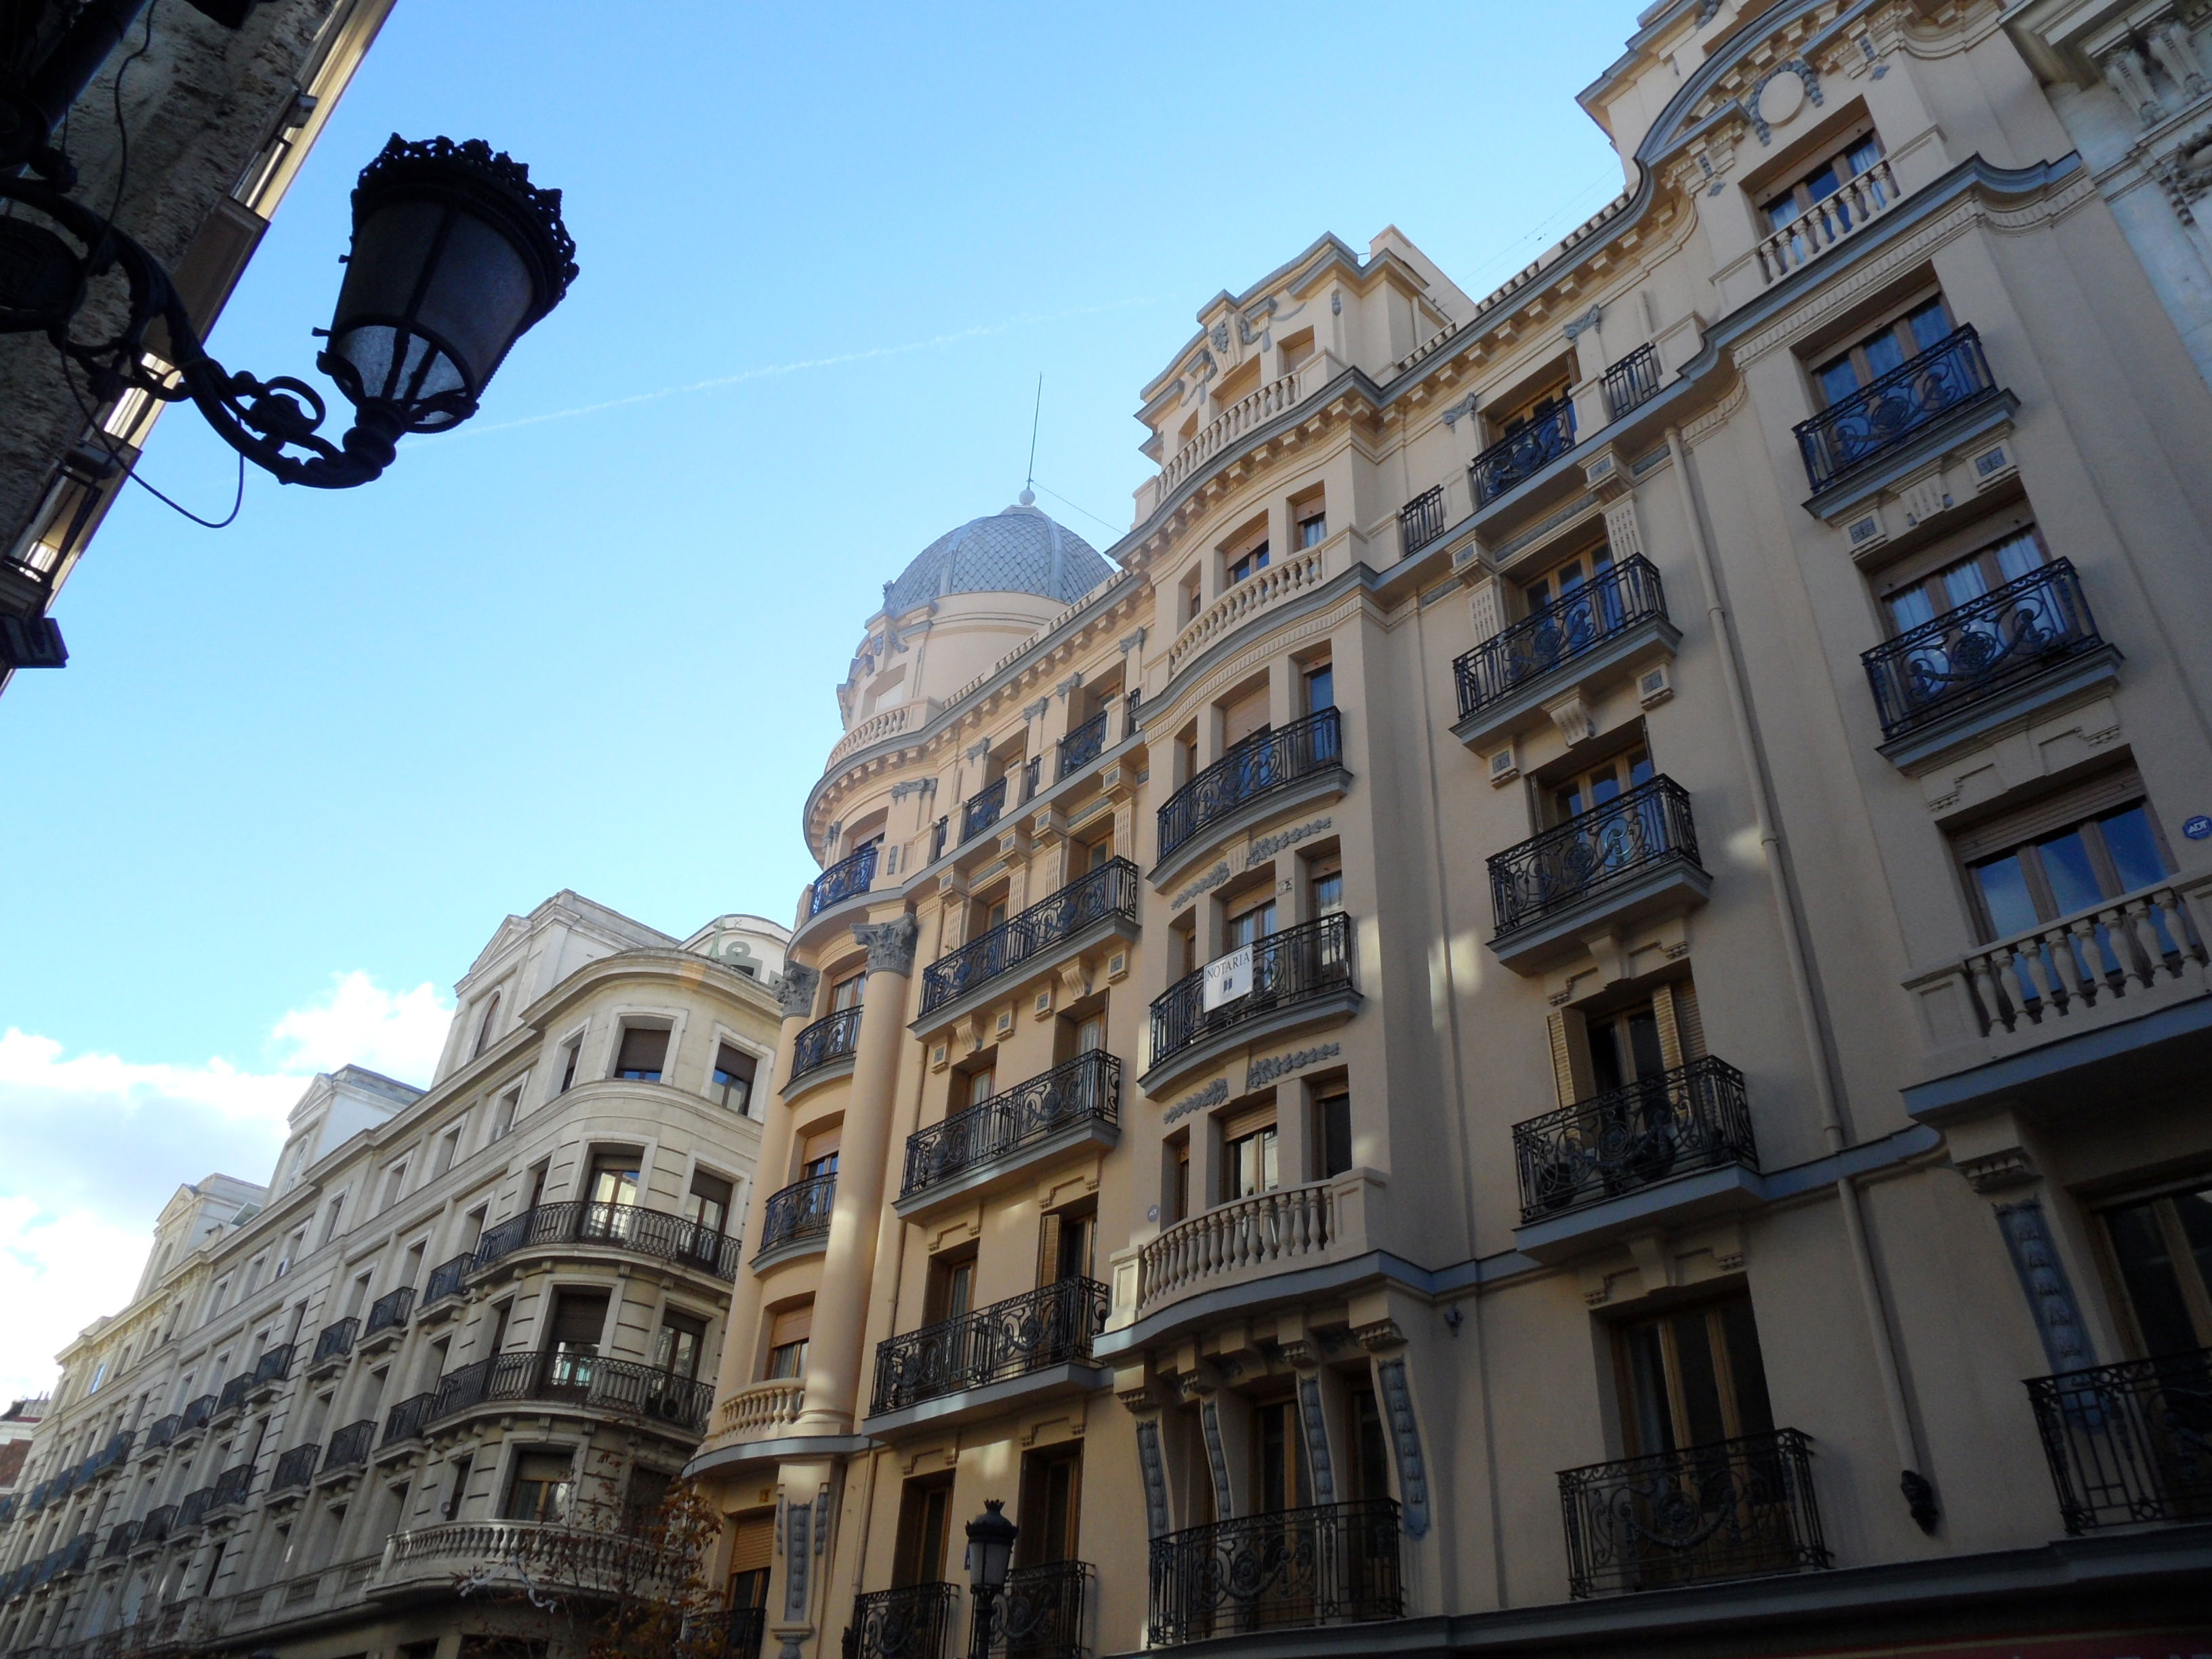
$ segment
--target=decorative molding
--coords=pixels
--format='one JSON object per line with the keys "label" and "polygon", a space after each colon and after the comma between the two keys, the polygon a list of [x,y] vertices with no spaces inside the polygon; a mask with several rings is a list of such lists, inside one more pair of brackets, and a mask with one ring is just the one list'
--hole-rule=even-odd
{"label": "decorative molding", "polygon": [[1218,1401],[1210,1396],[1200,1402],[1200,1415],[1210,1474],[1214,1486],[1217,1516],[1230,1517],[1236,1514],[1219,1424]]}
{"label": "decorative molding", "polygon": [[809,1599],[811,1554],[805,1540],[811,1536],[811,1504],[790,1504],[786,1509],[786,1571],[785,1620],[794,1623],[804,1620]]}
{"label": "decorative molding", "polygon": [[2095,1364],[2094,1352],[2075,1295],[2050,1233],[2047,1218],[2039,1200],[2032,1199],[2014,1205],[1996,1206],[1997,1219],[2038,1327],[2046,1356],[2055,1372],[2066,1373]]}
{"label": "decorative molding", "polygon": [[1326,1505],[1335,1502],[1332,1462],[1320,1381],[1316,1375],[1308,1374],[1297,1378],[1297,1392],[1301,1419],[1307,1444],[1307,1455],[1315,1504]]}
{"label": "decorative molding", "polygon": [[1166,1484],[1159,1424],[1155,1419],[1140,1419],[1135,1429],[1141,1481],[1145,1496],[1149,1536],[1155,1540],[1165,1536],[1170,1529]]}
{"label": "decorative molding", "polygon": [[1955,1166],[1976,1192],[1985,1194],[2035,1182],[2042,1175],[2031,1155],[2024,1148],[2013,1147],[1982,1156],[1954,1160]]}
{"label": "decorative molding", "polygon": [[895,783],[890,793],[894,802],[902,801],[912,796],[930,797],[935,795],[938,781],[937,777],[932,776]]}
{"label": "decorative molding", "polygon": [[1325,817],[1307,823],[1259,838],[1252,842],[1245,860],[1245,867],[1249,869],[1260,861],[1304,840],[1324,832],[1333,827],[1333,817]]}
{"label": "decorative molding", "polygon": [[1187,1115],[1224,1102],[1229,1097],[1229,1085],[1226,1076],[1218,1077],[1205,1087],[1169,1108],[1163,1115],[1163,1125],[1170,1124]]}
{"label": "decorative molding", "polygon": [[1459,400],[1445,408],[1442,412],[1442,417],[1448,428],[1455,428],[1459,420],[1471,416],[1478,405],[1478,394],[1471,390]]}
{"label": "decorative molding", "polygon": [[782,1018],[803,1018],[811,1013],[820,977],[818,970],[800,964],[788,963],[770,988],[777,998]]}
{"label": "decorative molding", "polygon": [[1425,1535],[1430,1525],[1429,1499],[1423,1457],[1402,1357],[1376,1363],[1375,1372],[1391,1431],[1399,1476],[1401,1517],[1407,1534],[1418,1539]]}
{"label": "decorative molding", "polygon": [[1386,1318],[1351,1328],[1351,1337],[1364,1349],[1372,1353],[1404,1346],[1407,1339],[1393,1318]]}
{"label": "decorative molding", "polygon": [[1583,315],[1563,325],[1563,336],[1571,343],[1577,340],[1581,334],[1599,328],[1602,319],[1602,306],[1594,302]]}
{"label": "decorative molding", "polygon": [[916,917],[910,913],[884,923],[853,923],[852,934],[867,952],[866,972],[870,975],[884,972],[909,976],[913,971],[920,927]]}
{"label": "decorative molding", "polygon": [[1042,696],[1023,707],[1022,713],[1025,721],[1033,722],[1041,719],[1048,712],[1051,700],[1048,697]]}
{"label": "decorative molding", "polygon": [[1228,881],[1233,873],[1225,860],[1207,873],[1170,899],[1170,910],[1178,910],[1198,897]]}
{"label": "decorative molding", "polygon": [[1811,103],[1816,107],[1824,106],[1824,97],[1817,71],[1802,57],[1776,65],[1758,80],[1742,102],[1762,146],[1771,145],[1771,130],[1760,108],[1763,92],[1770,82],[1784,75],[1795,75],[1800,80]]}
{"label": "decorative molding", "polygon": [[1326,1044],[1253,1061],[1248,1070],[1245,1092],[1249,1093],[1289,1073],[1335,1057],[1340,1054],[1340,1044],[1331,1042]]}
{"label": "decorative molding", "polygon": [[1144,646],[1148,629],[1141,625],[1133,633],[1119,639],[1118,647],[1124,657]]}

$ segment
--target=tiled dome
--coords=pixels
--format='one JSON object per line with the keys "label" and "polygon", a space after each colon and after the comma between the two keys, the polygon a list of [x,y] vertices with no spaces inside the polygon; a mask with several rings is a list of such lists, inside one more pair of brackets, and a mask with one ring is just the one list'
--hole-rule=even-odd
{"label": "tiled dome", "polygon": [[1071,604],[1109,577],[1114,568],[1092,546],[1034,507],[1033,493],[1024,489],[1020,501],[996,515],[975,519],[939,538],[916,556],[896,580],[885,585],[884,608],[896,617],[942,596],[968,592],[1021,592]]}

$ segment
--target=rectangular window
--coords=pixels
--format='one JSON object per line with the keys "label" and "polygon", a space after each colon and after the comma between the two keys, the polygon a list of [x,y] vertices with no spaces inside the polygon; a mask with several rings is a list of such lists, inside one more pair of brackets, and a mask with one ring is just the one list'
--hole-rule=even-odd
{"label": "rectangular window", "polygon": [[675,1310],[665,1310],[655,1342],[653,1363],[656,1369],[688,1380],[696,1380],[699,1376],[706,1341],[707,1326],[705,1320]]}
{"label": "rectangular window", "polygon": [[[564,1290],[556,1292],[553,1313],[548,1329],[544,1350],[562,1362],[583,1362],[596,1355],[605,1327],[610,1299],[607,1291]],[[562,1376],[562,1381],[577,1380]]]}
{"label": "rectangular window", "polygon": [[519,1109],[521,1090],[518,1087],[501,1097],[495,1108],[488,1140],[495,1141],[511,1132]]}
{"label": "rectangular window", "polygon": [[1264,737],[1270,730],[1267,689],[1263,685],[1222,708],[1222,740],[1225,750]]}
{"label": "rectangular window", "polygon": [[465,1125],[457,1125],[439,1139],[435,1150],[432,1178],[442,1176],[452,1168],[459,1155]]}
{"label": "rectangular window", "polygon": [[1814,368],[1812,375],[1822,405],[1839,404],[1888,372],[1902,366],[1907,360],[1933,348],[1954,331],[1945,301],[1939,296],[1919,303]]}
{"label": "rectangular window", "polygon": [[702,1170],[693,1175],[684,1208],[686,1218],[711,1231],[723,1233],[728,1232],[734,1185],[729,1181]]}
{"label": "rectangular window", "polygon": [[1229,559],[1226,564],[1226,585],[1233,585],[1268,567],[1270,561],[1269,544],[1262,538],[1251,547]]}
{"label": "rectangular window", "polygon": [[726,1606],[732,1609],[765,1607],[773,1565],[776,1526],[775,1511],[767,1510],[736,1516],[733,1522]]}
{"label": "rectangular window", "polygon": [[1320,1156],[1316,1178],[1326,1179],[1347,1172],[1353,1167],[1351,1102],[1348,1092],[1340,1083],[1330,1086],[1315,1100],[1316,1135],[1315,1143]]}
{"label": "rectangular window", "polygon": [[1560,606],[1571,606],[1585,592],[1589,584],[1610,572],[1613,562],[1609,546],[1601,546],[1573,556],[1521,585],[1523,614],[1533,617]]}
{"label": "rectangular window", "polygon": [[337,1234],[346,1196],[342,1193],[332,1198],[326,1210],[319,1243],[327,1243]]}
{"label": "rectangular window", "polygon": [[926,1323],[933,1324],[964,1316],[973,1307],[975,1260],[972,1252],[956,1257],[933,1257],[929,1263],[924,1318]]}
{"label": "rectangular window", "polygon": [[615,1076],[620,1079],[659,1082],[662,1079],[671,1032],[664,1028],[627,1026],[623,1030],[615,1071]]}
{"label": "rectangular window", "polygon": [[1653,778],[1656,770],[1647,750],[1639,746],[1611,757],[1553,786],[1547,801],[1552,825],[1563,823],[1583,812],[1601,807]]}
{"label": "rectangular window", "polygon": [[766,1374],[768,1379],[796,1379],[804,1374],[811,1332],[812,1305],[811,1301],[800,1306],[775,1314],[770,1321]]}
{"label": "rectangular window", "polygon": [[638,1202],[641,1156],[635,1150],[624,1149],[599,1151],[591,1159],[585,1196],[592,1204],[634,1206]]}
{"label": "rectangular window", "polygon": [[[1995,939],[2032,930],[2166,880],[2172,866],[2133,768],[2123,768],[1954,836],[1987,939]],[[2160,938],[2161,950],[2170,955],[2179,942]],[[2101,973],[2105,963],[2089,964]]]}
{"label": "rectangular window", "polygon": [[[1879,137],[1870,131],[1850,140],[1763,204],[1763,212],[1770,230],[1778,230],[1793,222],[1869,171],[1884,155]],[[1878,179],[1868,180],[1865,187],[1872,192],[1871,210],[1879,211],[1889,199],[1885,187]],[[1851,228],[1850,210],[1839,203],[1831,210],[1838,216],[1838,234]]]}
{"label": "rectangular window", "polygon": [[1095,1206],[1048,1212],[1041,1219],[1037,1283],[1041,1285],[1093,1277],[1097,1222]]}
{"label": "rectangular window", "polygon": [[951,1475],[908,1481],[902,1493],[895,1551],[893,1587],[945,1582],[946,1544],[951,1531],[951,1501],[953,1492]]}
{"label": "rectangular window", "polygon": [[1276,932],[1276,902],[1270,894],[1228,918],[1225,928],[1224,949],[1231,951],[1257,943]]}
{"label": "rectangular window", "polygon": [[580,1060],[581,1036],[569,1039],[562,1048],[562,1061],[558,1093],[565,1093],[574,1086]]}
{"label": "rectangular window", "polygon": [[1307,872],[1311,915],[1316,918],[1342,911],[1344,908],[1342,866],[1340,857],[1335,854],[1325,854],[1308,860]]}
{"label": "rectangular window", "polygon": [[1370,1501],[1389,1498],[1389,1446],[1375,1390],[1371,1387],[1350,1389],[1346,1401],[1352,1454],[1350,1471],[1352,1501]]}
{"label": "rectangular window", "polygon": [[1887,592],[1884,601],[1893,632],[1900,635],[2034,571],[2045,562],[2045,551],[2033,526],[2013,532],[1988,546]]}
{"label": "rectangular window", "polygon": [[1319,545],[1327,537],[1327,519],[1324,514],[1316,513],[1297,520],[1298,544],[1301,549],[1310,549]]}
{"label": "rectangular window", "polygon": [[518,1455],[510,1480],[505,1513],[507,1520],[556,1524],[563,1520],[568,1509],[573,1459],[570,1453],[529,1450]]}
{"label": "rectangular window", "polygon": [[834,1127],[809,1135],[802,1142],[800,1179],[810,1179],[834,1174],[837,1171],[842,1128]]}
{"label": "rectangular window", "polygon": [[1078,1524],[1081,1484],[1081,1446],[1079,1443],[1029,1453],[1024,1457],[1020,1492],[1019,1531],[1016,1543],[1016,1565],[1027,1566],[1078,1559]]}
{"label": "rectangular window", "polygon": [[2154,1358],[2212,1347],[2212,1184],[2107,1210],[2103,1218],[2117,1261],[2142,1356]]}
{"label": "rectangular window", "polygon": [[386,1176],[380,1210],[387,1209],[397,1201],[403,1189],[407,1165],[403,1162],[390,1167]]}
{"label": "rectangular window", "polygon": [[1650,1455],[1746,1436],[1770,1433],[1774,1426],[1750,1299],[1738,1297],[1628,1324],[1620,1329],[1617,1350],[1632,1455]]}
{"label": "rectangular window", "polygon": [[1190,1143],[1187,1132],[1179,1133],[1165,1145],[1165,1208],[1164,1222],[1170,1225],[1188,1218],[1192,1212]]}
{"label": "rectangular window", "polygon": [[1312,1500],[1295,1399],[1286,1399],[1255,1407],[1252,1444],[1255,1462],[1253,1489],[1259,1513],[1272,1514],[1310,1505]]}
{"label": "rectangular window", "polygon": [[718,1045],[713,1081],[716,1097],[726,1109],[741,1115],[748,1115],[757,1066],[757,1058],[725,1042]]}
{"label": "rectangular window", "polygon": [[865,973],[853,975],[834,983],[830,991],[830,1009],[834,1012],[862,1006],[865,989]]}
{"label": "rectangular window", "polygon": [[441,1517],[448,1522],[458,1518],[465,1498],[473,1462],[472,1455],[463,1455],[453,1458],[449,1465],[446,1499],[441,1508]]}
{"label": "rectangular window", "polygon": [[1223,1201],[1230,1201],[1274,1190],[1279,1186],[1279,1135],[1272,1104],[1258,1112],[1247,1113],[1224,1124]]}
{"label": "rectangular window", "polygon": [[961,1108],[972,1108],[990,1099],[995,1091],[995,1068],[994,1063],[987,1062],[967,1072],[956,1074],[957,1105]]}

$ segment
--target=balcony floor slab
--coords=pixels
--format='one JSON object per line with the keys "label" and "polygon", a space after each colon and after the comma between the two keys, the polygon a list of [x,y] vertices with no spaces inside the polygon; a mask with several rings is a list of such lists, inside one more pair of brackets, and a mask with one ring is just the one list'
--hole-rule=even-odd
{"label": "balcony floor slab", "polygon": [[1341,798],[1351,787],[1352,774],[1340,764],[1322,769],[1296,781],[1266,791],[1197,831],[1173,852],[1158,860],[1146,878],[1157,891],[1162,891],[1229,841],[1276,816]]}
{"label": "balcony floor slab", "polygon": [[751,1260],[750,1266],[754,1273],[760,1273],[782,1263],[826,1252],[829,1231],[825,1228],[819,1232],[762,1249]]}
{"label": "balcony floor slab", "polygon": [[1035,1142],[948,1179],[901,1196],[892,1204],[896,1212],[908,1222],[925,1223],[948,1210],[972,1207],[975,1200],[1030,1180],[1038,1167],[1081,1149],[1110,1152],[1120,1141],[1119,1123],[1096,1118],[1086,1118]]}
{"label": "balcony floor slab", "polygon": [[1516,1228],[1515,1247],[1534,1260],[1553,1264],[1631,1236],[1660,1228],[1669,1229],[1757,1207],[1767,1200],[1759,1172],[1742,1164],[1674,1176],[1608,1200]]}
{"label": "balcony floor slab", "polygon": [[1672,910],[1684,910],[1706,902],[1712,878],[1701,866],[1680,854],[1664,860],[1647,871],[1610,884],[1585,897],[1561,906],[1534,921],[1490,939],[1489,947],[1504,966],[1526,975],[1540,975],[1579,955],[1584,950],[1583,935],[1604,928],[1617,928]]}
{"label": "balcony floor slab", "polygon": [[692,1479],[712,1474],[730,1474],[787,1461],[842,1458],[877,1449],[878,1443],[867,1434],[844,1436],[798,1436],[738,1443],[699,1454],[683,1468],[684,1476]]}
{"label": "balcony floor slab", "polygon": [[801,1096],[813,1089],[832,1082],[849,1078],[854,1071],[857,1055],[848,1055],[813,1068],[786,1080],[778,1088],[779,1096],[787,1103],[794,1102]]}
{"label": "balcony floor slab", "polygon": [[964,1389],[865,1419],[861,1427],[881,1441],[915,1429],[936,1430],[1003,1413],[1007,1411],[1073,1394],[1092,1393],[1112,1386],[1113,1370],[1082,1361],[1073,1361],[969,1389]]}
{"label": "balcony floor slab", "polygon": [[1501,739],[1548,724],[1551,718],[1543,706],[1577,687],[1590,687],[1631,677],[1656,662],[1672,659],[1679,646],[1681,633],[1666,617],[1653,615],[1626,627],[1616,635],[1527,679],[1495,702],[1463,717],[1450,729],[1469,749],[1480,751],[1496,748]]}
{"label": "balcony floor slab", "polygon": [[1346,1022],[1357,1012],[1364,998],[1357,991],[1348,988],[1323,995],[1302,1000],[1259,1014],[1190,1045],[1162,1060],[1138,1079],[1139,1089],[1154,1099],[1187,1078],[1227,1056],[1287,1032],[1328,1026]]}
{"label": "balcony floor slab", "polygon": [[1134,942],[1141,929],[1137,918],[1116,912],[1101,917],[988,979],[969,991],[917,1018],[908,1024],[911,1035],[924,1038],[951,1025],[965,1015],[1015,996],[1023,985],[1113,938]]}
{"label": "balcony floor slab", "polygon": [[1978,701],[1880,744],[1877,750],[1901,771],[1911,775],[1966,748],[1987,744],[1994,738],[2052,713],[2063,705],[2104,690],[2117,680],[2122,656],[2117,647],[2108,643],[2055,662],[2043,672],[2021,681],[2000,696]]}

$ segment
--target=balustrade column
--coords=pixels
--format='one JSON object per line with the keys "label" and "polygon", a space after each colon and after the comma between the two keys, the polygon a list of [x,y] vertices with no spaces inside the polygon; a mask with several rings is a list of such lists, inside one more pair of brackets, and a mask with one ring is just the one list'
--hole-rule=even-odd
{"label": "balustrade column", "polygon": [[889,921],[854,924],[853,933],[867,951],[867,981],[853,1073],[841,1137],[837,1180],[821,1280],[838,1293],[817,1300],[809,1346],[805,1394],[796,1430],[801,1435],[848,1434],[857,1417],[865,1378],[865,1336],[889,1160],[893,1098],[901,1054],[908,1038],[903,1024],[920,927],[913,915],[902,915]]}
{"label": "balustrade column", "polygon": [[[755,1095],[765,1115],[762,1149],[743,1223],[739,1241],[747,1255],[757,1249],[763,1231],[768,1200],[789,1180],[794,1118],[774,1092],[775,1085],[789,1078],[797,1035],[811,1022],[820,976],[818,970],[788,962],[775,988],[782,1017],[769,1076],[757,1082]],[[757,1329],[763,1292],[761,1278],[741,1265],[732,1285],[717,1390],[718,1398],[727,1399],[756,1380],[750,1373],[761,1358]]]}

